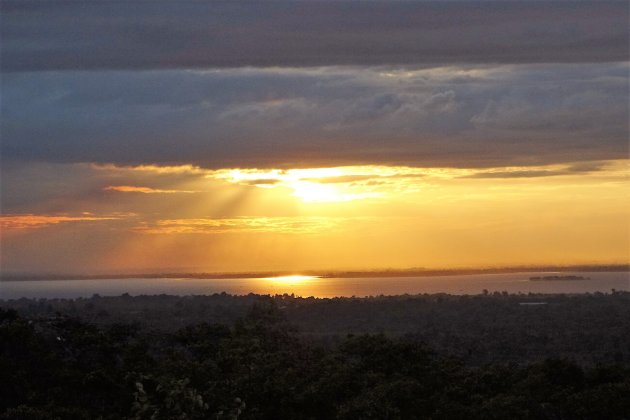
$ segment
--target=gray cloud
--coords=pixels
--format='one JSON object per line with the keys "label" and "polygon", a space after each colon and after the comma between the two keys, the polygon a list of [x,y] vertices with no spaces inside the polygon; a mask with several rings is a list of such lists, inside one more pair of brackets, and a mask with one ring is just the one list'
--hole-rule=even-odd
{"label": "gray cloud", "polygon": [[586,173],[595,172],[603,170],[606,166],[605,162],[582,162],[574,164],[567,168],[567,171],[571,173]]}
{"label": "gray cloud", "polygon": [[2,71],[102,69],[169,69],[256,66],[398,65],[484,63],[610,62],[628,60],[629,33],[627,29],[628,1],[488,1],[442,2],[317,1],[231,2],[130,1],[124,2],[35,1],[3,0],[2,5]]}
{"label": "gray cloud", "polygon": [[534,178],[555,176],[583,174],[601,171],[605,168],[606,164],[603,162],[583,162],[571,165],[566,168],[558,169],[550,169],[510,171],[497,171],[481,172],[471,175],[462,177],[462,178],[481,179],[497,179],[520,178]]}
{"label": "gray cloud", "polygon": [[206,71],[44,72],[6,74],[2,80],[3,160],[36,160],[56,162],[111,162],[121,164],[157,163],[162,164],[191,163],[210,168],[231,167],[296,167],[372,163],[429,166],[486,167],[620,159],[628,156],[628,65],[624,63],[585,64],[473,66],[420,69],[393,67],[278,69],[233,69]]}
{"label": "gray cloud", "polygon": [[461,178],[484,179],[523,178],[533,178],[566,175],[569,173],[565,171],[539,170],[528,170],[526,171],[503,171],[491,172],[479,173]]}

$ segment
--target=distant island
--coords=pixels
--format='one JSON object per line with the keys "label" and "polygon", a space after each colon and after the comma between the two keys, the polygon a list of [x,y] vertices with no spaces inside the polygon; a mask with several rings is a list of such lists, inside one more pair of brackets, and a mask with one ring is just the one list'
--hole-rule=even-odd
{"label": "distant island", "polygon": [[580,280],[590,280],[590,277],[581,276],[573,275],[561,275],[563,276],[556,275],[553,275],[549,276],[538,276],[530,277],[529,280],[532,281],[563,281],[567,280],[571,281]]}

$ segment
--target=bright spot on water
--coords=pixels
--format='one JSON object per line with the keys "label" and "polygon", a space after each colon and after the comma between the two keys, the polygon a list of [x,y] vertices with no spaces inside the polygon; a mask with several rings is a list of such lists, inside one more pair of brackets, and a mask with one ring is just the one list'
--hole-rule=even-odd
{"label": "bright spot on water", "polygon": [[317,276],[299,275],[286,275],[288,276],[283,276],[263,278],[263,280],[279,283],[289,283],[287,284],[299,283],[318,278]]}

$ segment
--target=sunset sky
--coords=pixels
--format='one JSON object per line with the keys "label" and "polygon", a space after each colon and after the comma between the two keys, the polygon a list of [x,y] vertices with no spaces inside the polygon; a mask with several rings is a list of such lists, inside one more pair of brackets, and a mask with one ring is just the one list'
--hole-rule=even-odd
{"label": "sunset sky", "polygon": [[628,1],[439,1],[151,2],[38,2],[1,0],[2,37],[1,262],[3,272],[109,273],[169,270],[218,271],[471,267],[547,264],[597,264],[630,262],[629,99]]}

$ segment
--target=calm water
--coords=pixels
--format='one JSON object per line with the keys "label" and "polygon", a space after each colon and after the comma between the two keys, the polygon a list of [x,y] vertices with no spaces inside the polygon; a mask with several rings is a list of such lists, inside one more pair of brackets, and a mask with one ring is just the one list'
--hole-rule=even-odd
{"label": "calm water", "polygon": [[[612,289],[630,291],[630,277],[628,272],[573,273],[524,273],[464,275],[425,277],[361,278],[315,278],[293,279],[282,278],[250,279],[166,279],[159,278],[131,279],[63,280],[19,281],[0,281],[0,299],[35,298],[66,298],[89,297],[96,293],[105,296],[127,293],[134,295],[146,294],[199,295],[225,292],[231,294],[274,294],[293,293],[300,296],[332,297],[339,296],[365,296],[430,293],[477,294],[486,289],[491,292],[498,291],[506,291],[510,293],[569,293],[608,292]],[[529,281],[529,276],[560,275],[577,275],[591,278],[588,280]]]}

